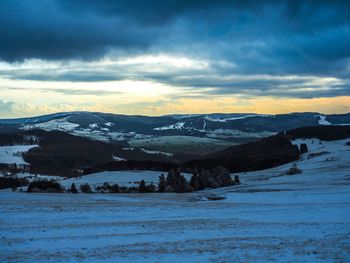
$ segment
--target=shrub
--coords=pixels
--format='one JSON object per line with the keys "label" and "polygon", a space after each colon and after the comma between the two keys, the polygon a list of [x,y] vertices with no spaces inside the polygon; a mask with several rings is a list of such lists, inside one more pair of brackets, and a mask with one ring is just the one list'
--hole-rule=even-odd
{"label": "shrub", "polygon": [[210,201],[215,201],[227,199],[225,197],[213,195],[210,195],[206,198]]}
{"label": "shrub", "polygon": [[101,186],[97,186],[96,189],[98,192],[105,193],[120,193],[120,188],[118,184],[110,185],[110,184],[106,182]]}
{"label": "shrub", "polygon": [[235,175],[234,180],[234,184],[241,184],[240,179],[238,175]]}
{"label": "shrub", "polygon": [[143,179],[140,183],[139,187],[139,191],[140,193],[144,193],[147,192],[146,185],[144,180]]}
{"label": "shrub", "polygon": [[80,191],[83,193],[91,193],[93,192],[89,184],[87,183],[83,184],[81,184],[80,187]]}
{"label": "shrub", "polygon": [[162,175],[159,178],[159,185],[158,183],[159,192],[165,192],[165,188],[166,188],[168,184],[167,183],[166,176],[165,178],[164,174],[160,174]]}
{"label": "shrub", "polygon": [[199,176],[197,174],[193,174],[190,181],[190,185],[194,191],[196,191],[201,189],[201,185],[199,180]]}
{"label": "shrub", "polygon": [[30,183],[28,187],[27,192],[39,192],[58,193],[62,193],[63,191],[63,189],[59,183],[53,180],[47,181],[49,180],[42,180],[38,181],[34,181]]}
{"label": "shrub", "polygon": [[308,149],[307,144],[303,143],[300,145],[300,154],[302,154],[308,152]]}
{"label": "shrub", "polygon": [[73,193],[77,193],[77,189],[74,183],[73,182],[70,188],[70,192]]}
{"label": "shrub", "polygon": [[0,189],[12,188],[16,188],[21,186],[25,186],[29,184],[29,182],[27,179],[23,178],[4,177],[3,177],[0,177]]}
{"label": "shrub", "polygon": [[234,182],[231,177],[229,170],[219,166],[213,169],[206,170],[202,170],[199,174],[198,178],[200,183],[200,187],[201,189],[208,188],[213,188],[229,186],[234,184]]}
{"label": "shrub", "polygon": [[152,192],[156,192],[156,190],[157,190],[155,185],[152,183],[146,186],[146,191],[150,193]]}
{"label": "shrub", "polygon": [[174,192],[188,192],[192,189],[185,178],[181,173],[179,169],[175,170],[170,170],[167,176],[167,181],[168,185],[172,187]]}
{"label": "shrub", "polygon": [[299,173],[303,172],[298,168],[296,164],[294,163],[292,167],[287,171],[287,175],[301,174]]}
{"label": "shrub", "polygon": [[119,193],[120,192],[120,188],[118,184],[113,184],[115,185],[111,185],[108,192],[111,193]]}

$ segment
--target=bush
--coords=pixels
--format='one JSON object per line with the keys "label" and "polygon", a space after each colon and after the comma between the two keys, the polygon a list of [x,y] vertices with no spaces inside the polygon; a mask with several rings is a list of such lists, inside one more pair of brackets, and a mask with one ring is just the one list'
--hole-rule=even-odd
{"label": "bush", "polygon": [[73,182],[70,188],[70,192],[73,193],[77,193],[77,189],[74,183]]}
{"label": "bush", "polygon": [[38,192],[57,193],[62,193],[63,191],[63,189],[59,183],[53,180],[47,181],[49,180],[42,180],[38,181],[34,181],[30,183],[28,187],[27,192]]}
{"label": "bush", "polygon": [[199,176],[197,174],[193,174],[193,176],[192,176],[190,181],[190,185],[194,191],[202,189],[201,188],[201,184],[199,180]]}
{"label": "bush", "polygon": [[80,191],[83,193],[93,193],[93,192],[89,184],[87,183],[83,184],[81,184],[80,187]]}
{"label": "bush", "polygon": [[235,175],[234,180],[234,184],[241,184],[240,179],[238,175]]}
{"label": "bush", "polygon": [[292,167],[287,171],[287,175],[301,174],[299,173],[303,172],[298,168],[296,164],[294,163]]}
{"label": "bush", "polygon": [[199,174],[198,178],[199,180],[200,187],[199,189],[209,188],[213,188],[229,186],[234,184],[234,182],[231,177],[229,170],[219,166],[213,169],[206,170],[202,170]]}
{"label": "bush", "polygon": [[303,143],[300,145],[300,154],[302,154],[308,152],[308,149],[307,144]]}
{"label": "bush", "polygon": [[105,193],[120,193],[120,188],[118,184],[110,185],[110,184],[106,182],[101,186],[97,186],[96,189],[98,192]]}
{"label": "bush", "polygon": [[23,178],[4,177],[3,177],[0,177],[0,189],[12,188],[13,189],[21,186],[25,186],[29,184],[29,182],[27,179]]}
{"label": "bush", "polygon": [[120,188],[118,184],[113,184],[115,185],[111,185],[109,189],[109,193],[119,193],[120,192]]}
{"label": "bush", "polygon": [[158,186],[159,192],[165,192],[165,188],[167,187],[167,181],[165,176],[163,175],[165,174],[161,174],[161,176],[159,178],[159,182]]}
{"label": "bush", "polygon": [[179,192],[177,193],[186,192],[190,192],[192,189],[185,178],[181,173],[179,169],[175,170],[170,170],[167,176],[167,182],[168,186],[171,186],[174,192]]}
{"label": "bush", "polygon": [[144,180],[143,179],[140,183],[139,187],[139,191],[140,193],[144,193],[147,192],[146,185]]}
{"label": "bush", "polygon": [[146,184],[144,180],[143,179],[140,183],[138,191],[141,193],[147,193],[156,192],[156,187],[155,185],[151,183],[152,184],[146,185]]}

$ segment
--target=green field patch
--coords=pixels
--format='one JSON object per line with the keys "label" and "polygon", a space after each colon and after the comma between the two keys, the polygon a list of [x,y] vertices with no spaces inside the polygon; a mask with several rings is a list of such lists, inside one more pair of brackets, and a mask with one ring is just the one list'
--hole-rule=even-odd
{"label": "green field patch", "polygon": [[145,139],[134,139],[129,141],[130,146],[133,147],[145,148],[151,150],[166,152],[191,154],[204,155],[225,149],[225,148],[238,144],[230,141],[208,138],[187,136],[161,136],[161,137]]}

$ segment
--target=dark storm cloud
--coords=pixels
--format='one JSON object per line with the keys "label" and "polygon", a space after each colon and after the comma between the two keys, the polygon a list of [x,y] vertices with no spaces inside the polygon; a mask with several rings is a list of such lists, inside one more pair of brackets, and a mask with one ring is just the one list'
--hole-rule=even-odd
{"label": "dark storm cloud", "polygon": [[150,34],[155,36],[159,33],[154,32],[153,28],[147,28],[141,27],[128,20],[121,14],[117,14],[113,17],[96,14],[93,9],[89,12],[80,12],[69,9],[69,6],[65,7],[61,7],[61,1],[35,0],[30,1],[26,0],[21,1],[13,0],[9,1],[5,0],[0,2],[0,33],[2,40],[0,44],[0,57],[5,60],[11,61],[22,60],[27,58],[60,59],[78,58],[91,59],[104,55],[111,48],[122,48],[126,50],[137,50],[142,49],[150,45]]}
{"label": "dark storm cloud", "polygon": [[[335,40],[347,34],[349,29],[341,29],[340,26],[349,26],[350,8],[348,1],[234,1],[227,0],[217,1],[180,0],[166,1],[138,1],[134,0],[124,1],[60,0],[2,0],[0,4],[0,32],[2,39],[0,46],[0,58],[11,61],[28,58],[65,59],[73,57],[92,58],[104,55],[107,51],[114,49],[131,52],[157,45],[157,48],[162,49],[162,38],[172,38],[173,31],[172,22],[183,19],[185,23],[174,33],[191,42],[216,40],[215,38],[228,43],[239,46],[245,42],[259,39],[264,42],[271,40],[279,41],[284,44],[284,38],[293,38],[297,43],[300,33],[322,34],[324,30],[338,29],[338,32],[330,32],[328,41],[332,41],[332,33]],[[302,43],[305,35],[300,35]],[[308,40],[304,49],[308,48]],[[184,45],[175,41],[174,44]]]}
{"label": "dark storm cloud", "polygon": [[[197,0],[147,1],[40,0],[2,0],[0,4],[0,59],[11,62],[34,58],[49,60],[68,60],[72,59],[95,60],[105,56],[128,56],[151,53],[164,53],[206,59],[210,61],[222,60],[237,66],[233,67],[213,65],[209,71],[154,73],[138,71],[134,72],[128,67],[120,67],[97,72],[92,69],[82,71],[76,70],[61,72],[14,72],[10,78],[38,80],[73,81],[100,81],[128,79],[157,81],[176,86],[191,87],[197,90],[212,86],[214,94],[233,94],[243,92],[258,94],[293,95],[291,88],[295,88],[294,96],[300,97],[349,95],[350,91],[348,77],[350,73],[350,1],[313,0],[305,1],[292,0],[288,1],[243,1],[233,0],[201,1]],[[344,81],[337,88],[316,90],[316,86],[309,86],[303,82],[298,83],[294,80],[265,80],[227,81],[220,78],[232,74],[250,75],[259,74],[267,74],[279,76],[294,75],[305,76],[336,77]],[[297,91],[300,85],[313,91],[305,93]]]}

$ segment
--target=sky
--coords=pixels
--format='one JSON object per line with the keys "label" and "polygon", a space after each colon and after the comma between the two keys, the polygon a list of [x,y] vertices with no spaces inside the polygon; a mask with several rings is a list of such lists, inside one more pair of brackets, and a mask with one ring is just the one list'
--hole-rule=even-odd
{"label": "sky", "polygon": [[292,112],[350,113],[350,1],[325,0],[285,1],[190,0],[162,1],[50,0],[1,0],[0,5],[0,118],[24,117],[66,111],[95,111],[128,114],[159,115],[178,113],[249,112],[274,114]]}

